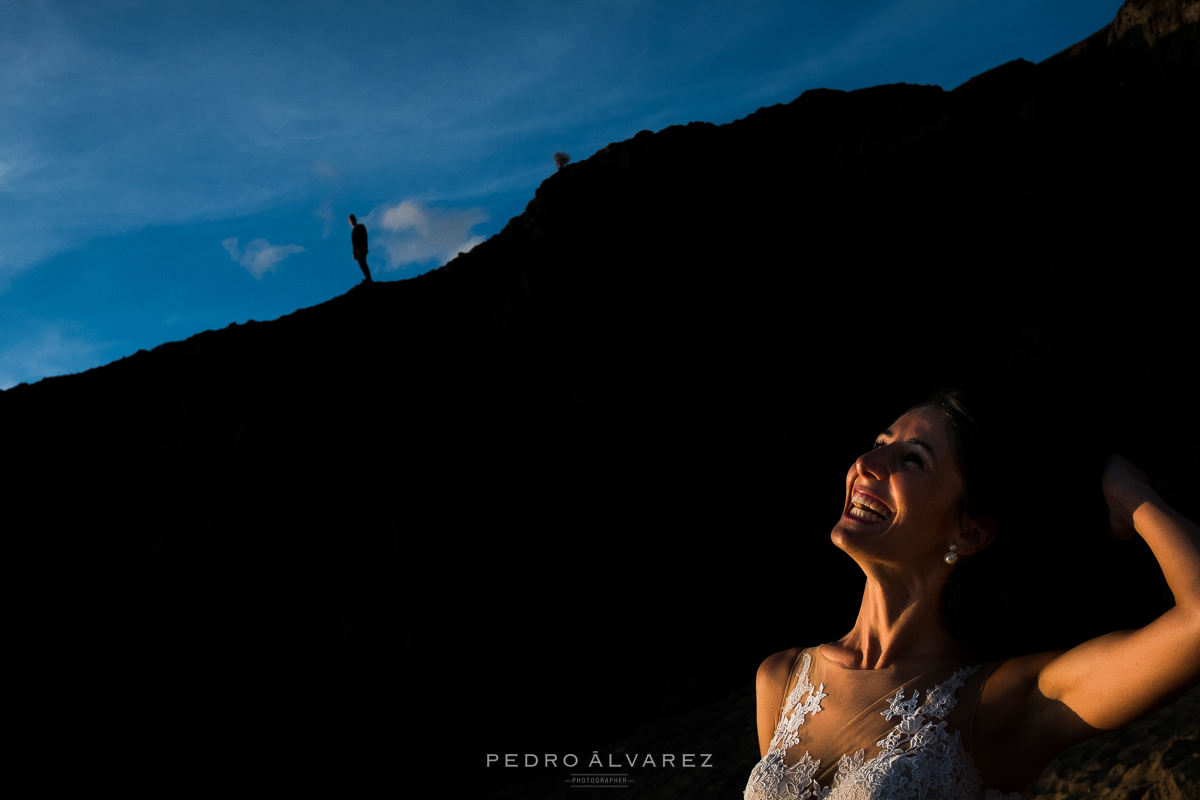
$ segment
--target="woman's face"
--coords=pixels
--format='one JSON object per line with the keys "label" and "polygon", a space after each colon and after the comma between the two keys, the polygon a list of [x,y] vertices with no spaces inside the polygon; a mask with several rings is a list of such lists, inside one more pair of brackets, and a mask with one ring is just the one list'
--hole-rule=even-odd
{"label": "woman's face", "polygon": [[958,543],[960,528],[957,509],[963,483],[942,415],[932,407],[909,411],[877,437],[874,448],[858,458],[847,474],[844,512],[830,535],[835,544],[860,561],[879,562],[901,566],[911,563],[936,566],[952,544]]}

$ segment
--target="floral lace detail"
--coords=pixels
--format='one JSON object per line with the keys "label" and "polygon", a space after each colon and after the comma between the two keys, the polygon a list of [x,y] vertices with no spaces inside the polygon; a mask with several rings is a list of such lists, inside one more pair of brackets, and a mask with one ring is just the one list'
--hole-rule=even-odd
{"label": "floral lace detail", "polygon": [[808,676],[812,659],[810,654],[806,652],[803,657],[797,680],[797,684],[787,698],[781,713],[781,717],[769,746],[768,752],[785,751],[799,742],[797,731],[809,714],[815,714],[821,711],[820,701],[826,697],[823,683],[814,690]]}
{"label": "floral lace detail", "polygon": [[822,789],[813,778],[821,763],[805,753],[803,758],[789,767],[784,764],[784,752],[799,741],[797,730],[809,715],[821,712],[820,701],[826,697],[823,684],[814,689],[808,677],[812,659],[810,653],[804,653],[796,685],[787,697],[766,756],[755,766],[744,793],[744,798],[776,798],[780,800],[795,800],[822,799],[828,796],[829,788]]}
{"label": "floral lace detail", "polygon": [[958,669],[948,680],[930,690],[922,704],[918,705],[920,691],[914,690],[911,698],[905,699],[902,687],[890,701],[888,709],[880,713],[888,720],[900,716],[900,722],[877,744],[884,749],[867,762],[863,758],[865,751],[861,750],[852,758],[842,756],[834,783],[837,798],[869,798],[881,800],[906,800],[910,798],[974,798],[980,796],[982,787],[977,770],[972,768],[958,731],[948,735],[945,722],[940,720],[953,709],[957,702],[954,693],[979,666]]}
{"label": "floral lace detail", "polygon": [[782,751],[770,751],[754,768],[744,793],[744,799],[769,798],[776,800],[822,800],[828,797],[831,788],[822,789],[813,777],[820,766],[820,760],[815,760],[806,752],[802,759],[789,767],[785,765]]}
{"label": "floral lace detail", "polygon": [[805,652],[797,685],[789,696],[766,756],[754,768],[744,794],[745,800],[945,800],[1020,800],[1022,793],[1002,794],[992,789],[984,792],[979,774],[962,744],[960,732],[947,733],[944,718],[957,704],[955,693],[980,666],[964,667],[927,693],[922,704],[918,689],[907,700],[901,687],[881,714],[889,721],[898,716],[899,722],[877,745],[883,749],[868,761],[863,750],[841,756],[832,786],[822,789],[814,778],[821,763],[806,752],[801,760],[789,767],[784,764],[784,752],[799,741],[797,730],[808,714],[820,712],[820,700],[826,697],[823,684],[814,691],[807,677],[812,658]]}

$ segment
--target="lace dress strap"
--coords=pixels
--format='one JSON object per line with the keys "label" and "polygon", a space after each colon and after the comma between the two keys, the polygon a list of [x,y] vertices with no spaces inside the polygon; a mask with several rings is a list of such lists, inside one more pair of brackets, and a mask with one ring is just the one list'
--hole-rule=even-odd
{"label": "lace dress strap", "polygon": [[808,649],[801,649],[797,654],[791,666],[783,688],[783,696],[778,710],[776,716],[777,721],[782,714],[786,705],[788,697],[793,688],[795,683],[799,680],[798,672],[801,663]]}
{"label": "lace dress strap", "polygon": [[[970,720],[966,734],[967,747],[970,752],[974,752],[974,730],[977,711],[981,701],[983,692],[992,673],[1001,665],[1006,662],[1006,658],[996,661],[990,662],[979,686],[970,715]],[[1028,784],[1022,791],[1003,795],[994,790],[988,790],[985,800],[1018,800],[1028,794],[1036,782],[1036,778]]]}
{"label": "lace dress strap", "polygon": [[985,687],[990,676],[1000,662],[994,661],[987,664],[986,670],[980,683],[970,712],[970,720],[966,730],[965,745],[969,753],[974,751],[974,731],[977,712],[982,696]]}

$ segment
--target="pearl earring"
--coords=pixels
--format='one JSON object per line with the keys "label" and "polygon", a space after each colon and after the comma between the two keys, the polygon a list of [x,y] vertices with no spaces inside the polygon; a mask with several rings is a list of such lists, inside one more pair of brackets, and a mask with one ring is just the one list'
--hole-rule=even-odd
{"label": "pearl earring", "polygon": [[958,559],[958,555],[954,552],[958,549],[956,544],[951,544],[949,547],[949,552],[944,557],[945,562],[951,565],[955,564]]}

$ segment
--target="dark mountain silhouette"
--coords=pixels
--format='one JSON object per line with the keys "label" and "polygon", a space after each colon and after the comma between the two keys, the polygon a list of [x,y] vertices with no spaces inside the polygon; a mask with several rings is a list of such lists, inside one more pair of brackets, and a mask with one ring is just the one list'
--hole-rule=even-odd
{"label": "dark mountain silhouette", "polygon": [[[965,387],[999,435],[995,469],[1014,501],[990,573],[980,564],[979,586],[1004,585],[1005,616],[993,609],[963,634],[987,653],[1065,646],[1097,633],[1144,623],[1172,602],[1147,547],[1103,538],[1099,465],[1114,448],[1148,470],[1164,497],[1195,519],[1198,479],[1193,395],[1196,185],[1194,149],[1200,3],[1129,1],[1106,29],[1041,64],[1011,61],[953,89],[899,84],[846,92],[818,89],[725,126],[694,122],[618,142],[553,174],[505,230],[443,267],[411,280],[367,286],[271,322],[229,325],[91,370],[0,393],[18,628],[15,649],[23,735],[34,752],[61,766],[94,755],[126,774],[225,775],[250,767],[278,787],[350,758],[346,779],[369,774],[411,787],[433,778],[474,796],[533,773],[484,768],[486,753],[590,753],[641,728],[644,746],[715,753],[713,771],[646,775],[642,797],[739,793],[757,756],[750,684],[760,659],[781,648],[836,639],[853,624],[862,577],[827,538],[842,501],[844,471],[894,417],[943,382]],[[685,714],[684,734],[652,733]],[[733,697],[718,715],[694,710]]]}

